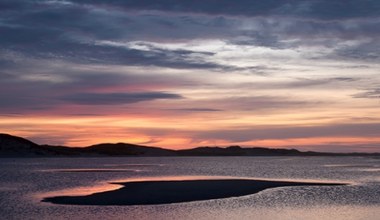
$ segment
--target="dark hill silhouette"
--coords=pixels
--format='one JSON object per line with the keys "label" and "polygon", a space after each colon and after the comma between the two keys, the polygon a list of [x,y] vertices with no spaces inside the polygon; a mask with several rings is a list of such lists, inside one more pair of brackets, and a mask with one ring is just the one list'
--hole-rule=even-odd
{"label": "dark hill silhouette", "polygon": [[106,143],[94,145],[86,147],[78,148],[62,146],[40,145],[23,138],[6,134],[0,134],[0,157],[34,157],[43,156],[47,157],[52,156],[130,156],[380,156],[380,153],[340,153],[306,152],[302,152],[295,149],[275,149],[258,147],[250,148],[243,148],[239,146],[231,146],[226,148],[218,147],[199,147],[191,149],[181,150],[172,150],[155,147],[138,145],[125,143]]}
{"label": "dark hill silhouette", "polygon": [[64,146],[39,145],[23,138],[6,134],[0,134],[0,157],[23,157],[46,156],[177,156],[176,151],[162,148],[137,145],[125,143],[116,143],[118,144],[107,143],[99,144],[81,148],[68,147]]}
{"label": "dark hill silhouette", "polygon": [[81,151],[80,149],[72,148],[63,146],[59,146],[39,145],[33,142],[23,138],[6,134],[0,134],[0,157],[18,157],[41,156],[53,156],[55,155],[60,156],[65,155],[69,156],[72,155],[79,155]]}
{"label": "dark hill silhouette", "polygon": [[94,145],[84,148],[83,149],[84,152],[93,153],[112,156],[121,156],[125,155],[142,156],[146,155],[149,156],[175,156],[176,152],[172,150],[165,149],[156,147],[152,147],[136,145],[132,144],[120,143],[115,144],[109,143],[103,143],[105,144],[100,144]]}
{"label": "dark hill silhouette", "polygon": [[44,154],[44,150],[40,148],[40,146],[39,145],[28,140],[23,138],[14,136],[7,134],[0,134],[0,148],[1,156],[18,156],[31,155],[29,154],[36,155],[42,155]]}
{"label": "dark hill silhouette", "polygon": [[294,149],[273,149],[257,147],[253,148],[243,148],[239,146],[231,146],[226,148],[214,147],[200,147],[192,149],[185,150],[181,150],[177,151],[179,155],[194,156],[266,156],[270,155],[271,156],[275,156],[300,155],[304,153]]}

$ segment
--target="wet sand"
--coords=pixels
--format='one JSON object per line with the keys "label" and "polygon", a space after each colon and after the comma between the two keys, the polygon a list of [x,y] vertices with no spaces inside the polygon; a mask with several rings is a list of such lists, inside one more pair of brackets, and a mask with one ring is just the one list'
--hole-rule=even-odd
{"label": "wet sand", "polygon": [[266,189],[278,187],[293,186],[323,186],[346,185],[338,183],[321,183],[297,182],[275,181],[245,179],[213,179],[209,180],[191,180],[169,181],[143,181],[135,182],[113,183],[123,185],[123,187],[119,189],[91,194],[83,196],[60,196],[44,198],[42,201],[56,204],[77,205],[100,205],[104,206],[109,205],[147,205],[164,204],[185,202],[235,197],[253,194]]}

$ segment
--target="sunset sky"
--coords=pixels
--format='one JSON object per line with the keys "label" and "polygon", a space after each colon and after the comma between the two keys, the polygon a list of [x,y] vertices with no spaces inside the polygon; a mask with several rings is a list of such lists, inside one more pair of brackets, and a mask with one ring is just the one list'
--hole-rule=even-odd
{"label": "sunset sky", "polygon": [[20,0],[0,0],[0,132],[25,137],[37,143],[80,147],[103,142],[123,142],[178,149],[200,146],[217,146],[240,145],[246,147],[256,146],[334,152],[380,152],[380,0],[307,0],[303,1],[283,0],[211,0],[193,1],[171,0],[100,1]]}

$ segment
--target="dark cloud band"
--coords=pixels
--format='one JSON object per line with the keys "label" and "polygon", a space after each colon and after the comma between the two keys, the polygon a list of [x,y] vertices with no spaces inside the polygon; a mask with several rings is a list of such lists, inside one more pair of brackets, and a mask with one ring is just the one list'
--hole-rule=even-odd
{"label": "dark cloud band", "polygon": [[146,101],[150,101],[158,99],[179,99],[184,97],[176,94],[161,92],[142,92],[140,93],[87,93],[71,94],[60,98],[61,100],[76,104],[85,105],[117,105],[128,104]]}

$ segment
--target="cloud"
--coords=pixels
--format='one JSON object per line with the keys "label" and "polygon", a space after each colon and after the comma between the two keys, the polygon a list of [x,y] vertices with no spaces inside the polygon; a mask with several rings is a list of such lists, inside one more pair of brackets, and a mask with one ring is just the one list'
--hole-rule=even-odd
{"label": "cloud", "polygon": [[[202,53],[194,51],[184,50],[167,50],[155,48],[150,48],[150,50],[141,50],[124,47],[119,47],[112,45],[100,44],[96,42],[87,42],[87,43],[71,41],[66,39],[62,39],[57,42],[50,42],[44,43],[45,39],[58,38],[60,37],[50,32],[36,33],[38,39],[34,39],[32,31],[27,30],[19,31],[11,31],[3,29],[2,36],[6,38],[1,41],[3,48],[17,52],[36,59],[62,59],[71,62],[87,64],[129,65],[138,66],[155,66],[182,69],[220,69],[229,68],[229,66],[218,64],[219,63],[205,61],[205,57],[212,56],[212,53]],[[17,39],[17,36],[28,36],[28,39]],[[5,65],[10,64],[2,61],[0,65]],[[11,39],[7,43],[7,38]]]}
{"label": "cloud", "polygon": [[[205,61],[204,57],[213,55],[213,53],[199,52],[184,49],[174,50],[150,47],[146,50],[141,50],[125,46],[119,47],[116,43],[121,43],[126,40],[146,39],[150,36],[162,36],[156,39],[166,39],[164,33],[168,33],[167,38],[176,38],[173,33],[183,34],[183,31],[175,30],[167,30],[165,22],[155,23],[159,20],[165,20],[172,23],[172,18],[166,17],[143,15],[131,15],[119,12],[111,13],[106,10],[98,9],[87,5],[71,4],[55,6],[50,4],[43,7],[37,3],[29,8],[20,8],[20,10],[7,10],[5,14],[0,17],[0,25],[2,36],[0,44],[4,50],[14,51],[37,59],[63,59],[67,61],[82,63],[93,63],[150,66],[157,66],[182,69],[186,68],[203,69],[225,68],[225,66],[215,63]],[[192,30],[188,33],[194,33],[191,27],[186,26],[182,28],[182,24],[177,24],[182,30]],[[207,25],[202,27],[207,31]],[[117,42],[108,44],[103,42]]]}
{"label": "cloud", "polygon": [[[321,102],[305,100],[293,97],[287,97],[279,95],[264,96],[246,95],[230,94],[228,97],[212,98],[197,100],[190,100],[186,103],[181,104],[184,106],[202,106],[202,109],[219,109],[225,112],[248,112],[257,114],[262,113],[267,114],[275,112],[277,113],[284,112],[297,109],[297,110],[304,109],[321,105]],[[191,107],[184,109],[193,109]]]}
{"label": "cloud", "polygon": [[197,133],[195,136],[196,139],[216,139],[225,140],[232,143],[235,142],[241,142],[270,139],[281,139],[302,138],[325,137],[378,137],[378,132],[380,129],[380,123],[362,123],[360,124],[338,124],[314,126],[282,126],[256,127],[240,129],[239,128],[233,129],[221,130],[205,131],[201,133]]}
{"label": "cloud", "polygon": [[[0,108],[0,113],[4,114],[26,112],[41,112],[50,110],[50,114],[65,114],[55,110],[67,108],[70,102],[61,100],[64,97],[80,102],[79,97],[75,98],[75,94],[81,94],[81,99],[89,98],[89,102],[96,102],[92,100],[98,97],[103,100],[98,102],[109,102],[116,106],[118,100],[127,102],[149,100],[181,98],[181,96],[174,93],[160,92],[161,91],[175,90],[176,88],[189,87],[196,84],[199,85],[203,82],[198,82],[187,77],[174,75],[167,75],[163,74],[156,69],[148,68],[148,70],[141,69],[142,74],[138,74],[134,72],[133,68],[129,70],[123,67],[117,66],[109,66],[106,68],[89,65],[84,65],[80,66],[65,62],[51,62],[48,60],[25,59],[21,58],[17,62],[17,68],[13,67],[3,68],[0,72]],[[80,113],[90,113],[88,112],[77,112]]]}
{"label": "cloud", "polygon": [[378,1],[374,0],[366,0],[360,1],[350,0],[342,2],[340,1],[318,0],[299,1],[279,0],[258,1],[242,0],[232,2],[228,0],[222,0],[216,1],[212,0],[200,1],[186,1],[164,0],[158,0],[153,4],[148,0],[138,0],[120,1],[116,0],[105,3],[102,1],[84,1],[87,3],[92,3],[100,5],[104,7],[109,6],[115,6],[128,9],[143,10],[153,10],[177,12],[200,13],[216,15],[228,15],[261,16],[270,15],[295,16],[324,19],[335,19],[378,16],[380,9],[380,5]]}
{"label": "cloud", "polygon": [[328,84],[333,84],[333,86],[336,86],[337,83],[347,83],[354,82],[358,80],[357,78],[349,77],[335,77],[331,78],[315,79],[303,78],[299,78],[295,81],[293,82],[285,83],[282,85],[286,88],[293,88],[306,87],[319,86],[323,85],[325,86]]}
{"label": "cloud", "polygon": [[170,109],[168,110],[178,111],[193,112],[217,112],[224,111],[220,109],[208,108],[180,108],[178,109]]}
{"label": "cloud", "polygon": [[375,98],[380,100],[380,88],[376,88],[372,89],[367,89],[367,91],[358,93],[351,96],[354,98]]}
{"label": "cloud", "polygon": [[[237,51],[245,51],[247,46],[270,48],[276,51],[289,49],[307,54],[304,59],[351,59],[377,62],[380,56],[375,46],[379,44],[379,3],[373,0],[357,1],[350,0],[343,3],[335,1],[288,1],[284,0],[258,1],[242,0],[232,3],[228,0],[199,2],[160,0],[154,3],[143,1],[3,1],[0,17],[1,40],[0,45],[3,50],[12,51],[37,59],[59,59],[71,62],[91,64],[138,66],[153,66],[178,69],[213,70],[224,72],[245,71],[247,67],[243,67],[235,62],[223,62],[216,57],[223,53],[216,49],[210,50],[206,53],[186,48],[176,49],[150,46],[145,44],[146,50],[129,47],[126,43],[135,41],[150,42],[161,44],[168,42],[187,42],[195,40],[219,40],[235,47]],[[319,54],[310,52],[310,47],[318,47]],[[260,74],[267,74],[254,68],[248,71]],[[252,66],[263,66],[265,61]],[[0,65],[8,64],[0,61]],[[201,46],[208,47],[207,43]]]}
{"label": "cloud", "polygon": [[160,99],[179,99],[184,97],[177,94],[168,93],[162,92],[142,92],[138,93],[84,93],[72,94],[64,96],[60,98],[61,100],[76,104],[85,105],[114,105],[129,104],[146,101],[150,101]]}
{"label": "cloud", "polygon": [[333,152],[340,153],[344,152],[348,153],[355,152],[355,153],[360,152],[366,153],[373,152],[378,152],[380,148],[380,143],[358,143],[348,144],[344,142],[338,143],[340,142],[336,143],[314,144],[302,144],[296,145],[282,146],[282,148],[295,148],[302,151],[307,151],[328,152]]}
{"label": "cloud", "polygon": [[335,51],[335,55],[337,56],[346,58],[354,60],[364,60],[368,61],[375,60],[380,60],[380,55],[379,51],[380,45],[380,40],[378,39],[374,39],[365,42],[361,42],[354,45],[350,45],[338,48]]}

